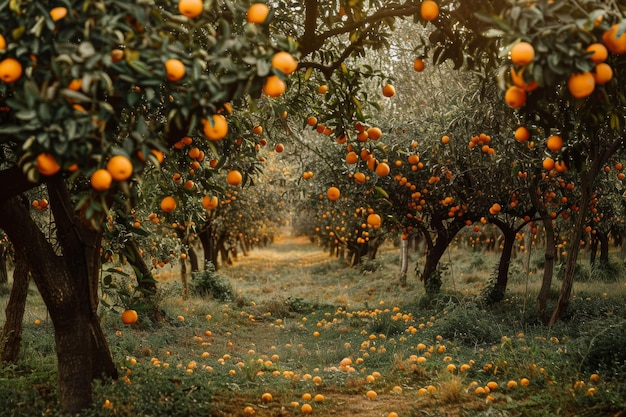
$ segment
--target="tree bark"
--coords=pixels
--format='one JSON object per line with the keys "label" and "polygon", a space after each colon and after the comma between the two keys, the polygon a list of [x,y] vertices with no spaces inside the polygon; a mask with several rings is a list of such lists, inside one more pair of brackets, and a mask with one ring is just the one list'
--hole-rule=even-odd
{"label": "tree bark", "polygon": [[28,270],[28,265],[23,259],[17,259],[13,275],[13,285],[11,291],[9,300],[6,307],[6,319],[0,339],[0,362],[17,363],[21,346],[23,324],[23,320],[28,292],[30,278]]}
{"label": "tree bark", "polygon": [[28,206],[15,198],[0,203],[0,227],[7,233],[17,255],[28,261],[31,274],[48,309],[55,331],[56,350],[58,363],[58,380],[59,398],[64,412],[73,415],[92,404],[92,379],[98,377],[117,378],[117,371],[96,312],[98,301],[97,291],[101,234],[89,229],[74,216],[72,200],[61,178],[49,182],[50,207],[53,211],[56,228],[56,237],[62,253],[58,255],[55,249],[30,216]]}
{"label": "tree bark", "polygon": [[402,288],[407,286],[408,262],[410,260],[408,259],[409,251],[409,242],[408,238],[401,238],[400,261],[399,284]]}
{"label": "tree bark", "polygon": [[156,281],[152,273],[150,268],[141,255],[140,248],[134,239],[128,239],[125,244],[125,256],[134,268],[137,278],[139,290],[146,296],[154,295],[156,292]]}
{"label": "tree bark", "polygon": [[8,285],[8,261],[9,253],[8,242],[4,242],[0,244],[0,285]]}
{"label": "tree bark", "polygon": [[456,217],[452,222],[447,223],[439,219],[434,219],[430,222],[436,231],[436,241],[429,246],[424,267],[421,278],[424,282],[424,285],[427,295],[433,296],[439,293],[442,283],[440,278],[437,273],[438,264],[441,258],[456,235],[465,225],[465,220]]}
{"label": "tree bark", "polygon": [[492,221],[502,232],[504,239],[503,247],[502,247],[500,259],[498,264],[496,281],[491,289],[487,292],[487,301],[492,304],[502,301],[504,298],[505,293],[508,282],[508,276],[511,258],[516,235],[516,229],[512,227],[508,224],[497,219],[493,219]]}

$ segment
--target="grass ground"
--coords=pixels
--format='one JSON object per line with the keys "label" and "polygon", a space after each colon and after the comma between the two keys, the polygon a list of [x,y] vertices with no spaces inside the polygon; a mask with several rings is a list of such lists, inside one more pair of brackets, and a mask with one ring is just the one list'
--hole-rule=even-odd
{"label": "grass ground", "polygon": [[[475,301],[496,262],[497,255],[453,248],[444,261],[444,295],[432,303],[424,303],[422,284],[410,274],[409,289],[397,287],[398,251],[386,246],[376,261],[368,261],[361,267],[351,269],[303,239],[283,238],[268,248],[256,250],[219,272],[232,286],[233,298],[221,302],[209,297],[181,297],[176,271],[162,271],[158,279],[165,290],[161,305],[172,319],[170,324],[153,324],[143,320],[132,326],[122,325],[117,310],[103,313],[103,324],[123,378],[116,383],[96,385],[94,405],[85,415],[112,416],[235,416],[253,413],[258,416],[295,416],[304,414],[309,404],[314,415],[385,417],[396,413],[400,416],[615,416],[626,415],[626,289],[623,278],[617,282],[577,283],[569,319],[550,328],[539,325],[534,309],[539,261],[532,262],[534,273],[526,273],[519,262],[513,262],[509,298],[491,309]],[[18,366],[4,366],[0,372],[0,403],[12,416],[57,415],[52,327],[34,290],[28,301],[22,357]]]}

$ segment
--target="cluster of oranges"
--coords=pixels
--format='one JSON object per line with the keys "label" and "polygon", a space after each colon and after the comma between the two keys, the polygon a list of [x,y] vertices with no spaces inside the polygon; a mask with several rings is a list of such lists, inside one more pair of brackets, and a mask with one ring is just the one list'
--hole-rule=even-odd
{"label": "cluster of oranges", "polygon": [[99,168],[90,176],[90,182],[93,189],[97,191],[103,191],[108,190],[111,186],[113,181],[119,181],[117,182],[125,181],[131,177],[133,172],[133,165],[131,160],[127,157],[123,155],[116,155],[111,157],[107,163],[106,168]]}

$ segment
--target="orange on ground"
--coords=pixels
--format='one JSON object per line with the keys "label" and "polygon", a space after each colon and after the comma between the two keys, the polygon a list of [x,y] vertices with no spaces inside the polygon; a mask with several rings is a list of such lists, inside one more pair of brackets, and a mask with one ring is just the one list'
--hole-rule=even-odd
{"label": "orange on ground", "polygon": [[247,15],[247,19],[248,23],[253,23],[260,24],[264,23],[269,13],[269,9],[267,5],[263,3],[254,3],[248,8]]}
{"label": "orange on ground", "polygon": [[337,201],[340,197],[341,194],[339,189],[337,187],[333,186],[332,186],[328,188],[327,192],[327,196],[330,201]]}
{"label": "orange on ground", "polygon": [[584,72],[580,73],[576,73],[571,75],[568,80],[568,88],[570,93],[574,98],[581,99],[587,97],[592,94],[595,88],[595,80],[593,74],[590,72]]}
{"label": "orange on ground", "polygon": [[49,13],[53,21],[58,21],[62,19],[67,16],[68,11],[66,7],[56,7],[52,9],[51,9]]}
{"label": "orange on ground", "polygon": [[595,63],[598,64],[603,62],[607,59],[608,55],[608,51],[606,47],[601,43],[593,43],[586,48],[586,52],[590,53],[589,59]]}
{"label": "orange on ground", "polygon": [[121,316],[122,321],[123,323],[128,325],[136,323],[138,319],[138,315],[136,311],[131,309],[127,309],[125,310],[124,310]]}
{"label": "orange on ground", "polygon": [[524,126],[519,126],[515,131],[515,139],[520,142],[525,142],[529,140],[530,138],[530,131]]}
{"label": "orange on ground", "polygon": [[422,2],[420,10],[420,14],[423,19],[429,21],[436,19],[439,13],[439,8],[436,2],[432,0],[426,0]]}
{"label": "orange on ground", "polygon": [[390,166],[386,163],[385,162],[381,162],[376,166],[376,170],[375,170],[377,174],[378,175],[382,177],[389,175],[390,171]]}
{"label": "orange on ground", "polygon": [[219,114],[212,115],[210,120],[206,119],[202,120],[203,126],[203,132],[205,136],[209,139],[213,141],[217,141],[221,140],[227,136],[228,132],[228,123],[226,119],[223,115]]}
{"label": "orange on ground", "polygon": [[165,69],[166,73],[166,76],[169,81],[176,82],[180,80],[184,77],[186,72],[184,63],[180,60],[176,58],[172,58],[167,60],[164,64]]}
{"label": "orange on ground", "polygon": [[601,85],[606,83],[610,81],[613,77],[613,72],[612,68],[609,64],[605,63],[598,63],[593,73],[594,80],[597,85]]}
{"label": "orange on ground", "polygon": [[515,44],[512,48],[510,54],[512,63],[516,65],[523,66],[527,65],[533,61],[535,55],[535,51],[533,46],[529,42],[522,41]]}
{"label": "orange on ground", "polygon": [[3,82],[8,83],[13,83],[17,81],[21,78],[23,72],[23,68],[21,63],[17,59],[9,57],[4,59],[0,62],[0,78]]}
{"label": "orange on ground", "polygon": [[294,57],[288,52],[281,51],[276,53],[273,57],[271,63],[272,67],[278,69],[287,76],[297,70],[298,64]]}
{"label": "orange on ground", "polygon": [[313,412],[312,406],[310,404],[306,404],[306,403],[301,406],[301,412],[305,414],[309,414]]}
{"label": "orange on ground", "polygon": [[174,198],[170,196],[167,196],[162,199],[160,206],[162,211],[169,213],[175,210],[177,206],[177,202]]}
{"label": "orange on ground", "polygon": [[95,190],[100,191],[104,191],[110,188],[113,179],[111,175],[108,170],[101,168],[93,172],[90,178],[91,187]]}
{"label": "orange on ground", "polygon": [[413,67],[416,72],[420,72],[424,70],[425,66],[424,60],[421,58],[416,58],[413,63]]}
{"label": "orange on ground", "polygon": [[561,136],[557,135],[552,135],[547,139],[546,144],[547,147],[550,151],[557,152],[561,150],[563,146],[563,140]]}
{"label": "orange on ground", "polygon": [[132,175],[133,169],[133,165],[130,159],[123,155],[114,155],[108,162],[106,168],[109,172],[114,180],[119,181],[123,181],[127,179]]}
{"label": "orange on ground", "polygon": [[236,170],[232,170],[228,172],[226,179],[227,183],[230,185],[236,186],[242,183],[243,179],[243,177],[240,171]]}
{"label": "orange on ground", "polygon": [[61,170],[61,166],[57,162],[55,158],[52,154],[48,153],[42,153],[37,156],[36,161],[37,170],[38,170],[40,174],[47,176],[51,176],[56,174]]}
{"label": "orange on ground", "polygon": [[382,92],[383,96],[388,97],[393,97],[395,94],[395,88],[394,86],[390,84],[387,84],[383,87]]}
{"label": "orange on ground", "polygon": [[512,108],[520,108],[525,104],[526,100],[526,92],[521,88],[517,86],[511,86],[506,90],[504,98],[505,102]]}
{"label": "orange on ground", "polygon": [[275,75],[271,75],[266,78],[265,83],[263,87],[263,91],[267,96],[272,97],[277,97],[284,93],[286,89],[286,83],[279,77]]}
{"label": "orange on ground", "polygon": [[180,13],[185,16],[189,18],[193,18],[197,17],[202,13],[203,9],[203,0],[179,0],[178,7]]}

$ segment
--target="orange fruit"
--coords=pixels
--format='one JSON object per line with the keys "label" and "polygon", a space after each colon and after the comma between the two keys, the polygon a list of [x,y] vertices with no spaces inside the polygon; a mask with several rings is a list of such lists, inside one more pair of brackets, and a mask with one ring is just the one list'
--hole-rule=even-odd
{"label": "orange fruit", "polygon": [[395,88],[394,86],[390,84],[387,84],[383,87],[382,92],[383,96],[388,97],[393,97],[395,94]]}
{"label": "orange fruit", "polygon": [[261,24],[265,22],[269,13],[269,9],[267,5],[263,3],[254,3],[247,9],[247,22],[252,23]]}
{"label": "orange fruit", "polygon": [[297,70],[298,64],[294,57],[288,52],[281,51],[276,53],[273,57],[271,63],[272,67],[279,70],[287,76]]}
{"label": "orange fruit", "polygon": [[543,168],[548,171],[554,169],[555,165],[555,161],[551,158],[550,157],[546,157],[543,161],[542,164]]}
{"label": "orange fruit", "polygon": [[315,126],[317,123],[317,118],[314,116],[309,116],[307,119],[307,125],[310,126]]}
{"label": "orange fruit", "polygon": [[7,45],[6,40],[4,36],[0,34],[0,50],[5,50]]}
{"label": "orange fruit", "polygon": [[109,171],[103,168],[99,168],[93,173],[90,178],[91,187],[95,190],[100,191],[104,191],[109,189],[111,185],[113,179]]}
{"label": "orange fruit", "polygon": [[358,161],[358,155],[353,150],[346,155],[346,162],[349,164],[356,164]]}
{"label": "orange fruit", "polygon": [[368,138],[372,140],[377,140],[381,138],[382,136],[382,132],[380,128],[376,127],[370,127],[367,131]]}
{"label": "orange fruit", "polygon": [[258,125],[257,125],[253,127],[252,132],[255,134],[259,134],[259,135],[263,133],[263,129],[262,126]]}
{"label": "orange fruit", "polygon": [[275,145],[275,149],[274,149],[276,153],[282,153],[284,150],[284,145],[281,143],[279,143]]}
{"label": "orange fruit", "polygon": [[186,72],[184,63],[180,60],[176,58],[172,58],[167,60],[164,64],[166,73],[166,76],[169,81],[176,82],[180,80],[184,77]]}
{"label": "orange fruit", "polygon": [[626,52],[626,33],[622,33],[619,37],[617,37],[619,30],[619,24],[614,24],[611,28],[605,31],[602,36],[602,40],[605,46],[612,52],[618,54],[622,54]]}
{"label": "orange fruit", "polygon": [[326,85],[320,85],[318,88],[318,93],[321,94],[326,94],[328,90],[328,86]]}
{"label": "orange fruit", "polygon": [[227,175],[226,180],[229,185],[238,186],[243,181],[243,177],[240,171],[236,170],[232,170],[227,173]]}
{"label": "orange fruit", "polygon": [[161,210],[167,213],[169,213],[175,210],[177,206],[177,202],[174,198],[170,196],[165,196],[162,200],[160,204]]}
{"label": "orange fruit", "polygon": [[586,48],[586,52],[590,53],[589,59],[597,64],[603,62],[607,59],[608,55],[608,51],[606,47],[601,43],[593,43]]}
{"label": "orange fruit", "polygon": [[205,195],[202,200],[202,206],[207,210],[211,210],[217,207],[219,201],[217,197],[213,196]]}
{"label": "orange fruit", "polygon": [[566,164],[565,161],[561,160],[555,162],[555,166],[554,167],[555,171],[559,173],[563,173],[567,171],[568,169]]}
{"label": "orange fruit", "polygon": [[382,177],[385,176],[389,175],[390,171],[390,166],[386,163],[384,162],[380,162],[376,167],[376,174]]}
{"label": "orange fruit", "polygon": [[306,404],[306,403],[301,406],[301,412],[304,414],[309,414],[313,412],[312,406],[310,404]]}
{"label": "orange fruit", "polygon": [[279,77],[275,75],[271,75],[266,78],[265,83],[263,87],[263,91],[267,96],[272,97],[277,97],[281,95],[285,92],[286,88],[286,83]]}
{"label": "orange fruit", "polygon": [[58,21],[62,19],[67,16],[68,11],[66,7],[55,7],[49,11],[49,13],[53,21]]}
{"label": "orange fruit", "polygon": [[375,391],[371,390],[369,390],[368,392],[367,390],[366,397],[369,399],[375,399],[377,397],[377,393]]}
{"label": "orange fruit", "polygon": [[436,2],[432,0],[426,0],[421,3],[420,12],[421,16],[424,20],[431,21],[437,18],[439,12],[439,8]]}
{"label": "orange fruit", "polygon": [[613,77],[613,71],[610,65],[606,63],[597,63],[595,70],[592,74],[597,85],[601,85],[606,83],[610,81]]}
{"label": "orange fruit", "polygon": [[520,108],[525,104],[526,100],[526,92],[521,88],[517,86],[511,86],[506,90],[504,98],[505,102],[512,108]]}
{"label": "orange fruit", "polygon": [[202,13],[203,9],[203,0],[179,0],[178,7],[180,13],[185,16],[189,18],[193,18],[197,17]]}
{"label": "orange fruit", "polygon": [[513,67],[510,72],[511,78],[513,84],[519,87],[528,92],[532,91],[538,88],[538,84],[534,79],[528,83],[524,80],[523,74],[523,70],[516,71]]}
{"label": "orange fruit", "polygon": [[441,141],[444,145],[445,144],[449,143],[450,139],[449,136],[445,135],[443,137],[442,135]]}
{"label": "orange fruit", "polygon": [[125,54],[123,50],[121,49],[113,49],[110,54],[113,63],[115,63],[120,62],[124,57]]}
{"label": "orange fruit", "polygon": [[8,83],[12,83],[18,81],[21,77],[23,72],[23,68],[21,63],[17,59],[9,57],[4,59],[0,62],[0,78],[3,82]]}
{"label": "orange fruit", "polygon": [[413,67],[416,72],[420,72],[424,70],[425,68],[425,64],[423,59],[421,58],[416,58],[413,63]]}
{"label": "orange fruit", "polygon": [[520,142],[525,142],[529,140],[530,138],[530,131],[524,126],[519,126],[515,131],[515,139]]}
{"label": "orange fruit", "polygon": [[123,155],[114,155],[108,162],[106,168],[109,172],[114,180],[119,181],[123,181],[127,179],[132,175],[133,169],[133,165],[130,159]]}
{"label": "orange fruit", "polygon": [[267,402],[268,402],[272,401],[273,397],[271,393],[265,392],[267,393],[263,393],[261,397],[262,401]]}
{"label": "orange fruit", "polygon": [[228,123],[226,119],[223,115],[219,114],[215,114],[211,116],[211,120],[205,119],[203,121],[203,132],[205,136],[209,139],[213,141],[217,141],[221,140],[227,136],[228,132]]}
{"label": "orange fruit", "polygon": [[367,220],[367,224],[372,227],[376,229],[379,228],[382,222],[382,218],[377,214],[373,213],[368,215]]}
{"label": "orange fruit", "polygon": [[353,176],[356,183],[358,184],[362,184],[366,182],[366,175],[361,172],[355,172]]}
{"label": "orange fruit", "polygon": [[590,72],[584,72],[580,73],[575,73],[570,76],[568,80],[568,88],[570,93],[574,98],[581,99],[587,97],[592,94],[595,88],[595,80],[593,74]]}
{"label": "orange fruit", "polygon": [[550,151],[557,152],[561,150],[563,146],[563,140],[561,136],[557,135],[552,135],[547,139],[546,144],[547,147]]}
{"label": "orange fruit", "polygon": [[340,191],[337,187],[333,186],[332,186],[328,188],[327,192],[327,196],[330,201],[337,201],[340,197]]}
{"label": "orange fruit", "polygon": [[127,309],[125,310],[124,310],[121,316],[122,321],[123,323],[128,325],[136,323],[138,319],[138,315],[136,311],[131,309]]}
{"label": "orange fruit", "polygon": [[512,63],[519,66],[523,66],[527,65],[533,61],[535,54],[534,48],[531,44],[527,42],[522,41],[517,43],[511,48],[510,56]]}
{"label": "orange fruit", "polygon": [[42,153],[37,156],[36,161],[36,165],[38,170],[40,174],[47,176],[51,176],[56,174],[61,170],[61,166],[57,162],[55,158],[52,154],[48,153]]}

